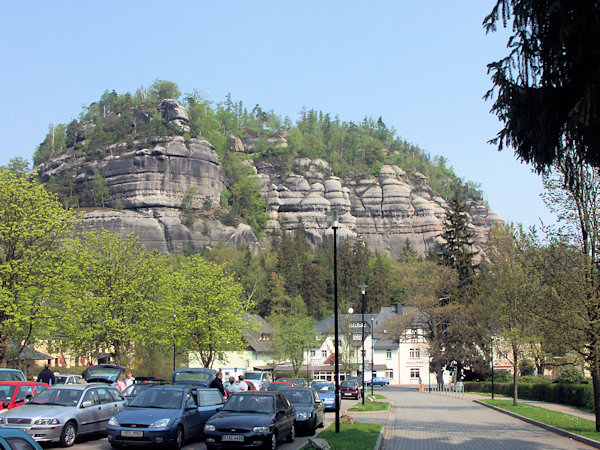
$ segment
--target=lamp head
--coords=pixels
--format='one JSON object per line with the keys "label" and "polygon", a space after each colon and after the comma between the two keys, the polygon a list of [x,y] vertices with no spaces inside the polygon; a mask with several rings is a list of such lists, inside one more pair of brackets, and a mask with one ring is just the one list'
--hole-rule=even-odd
{"label": "lamp head", "polygon": [[361,284],[362,285],[359,285],[360,290],[361,288],[361,294],[364,295],[365,295],[366,291],[366,288],[369,286],[365,284]]}
{"label": "lamp head", "polygon": [[354,310],[351,306],[348,310],[349,315],[350,314],[353,314],[354,312]]}
{"label": "lamp head", "polygon": [[338,215],[338,214],[337,210],[333,209],[332,209],[330,213],[331,215],[331,225],[333,229],[335,229],[339,228]]}

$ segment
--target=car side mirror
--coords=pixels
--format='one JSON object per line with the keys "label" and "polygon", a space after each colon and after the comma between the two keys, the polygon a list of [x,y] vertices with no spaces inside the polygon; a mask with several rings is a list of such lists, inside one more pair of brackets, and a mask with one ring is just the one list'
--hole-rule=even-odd
{"label": "car side mirror", "polygon": [[216,412],[220,412],[222,409],[222,407],[218,407],[217,409],[216,407]]}
{"label": "car side mirror", "polygon": [[90,401],[84,401],[83,403],[82,401],[81,408],[85,408],[90,407],[92,406],[92,402]]}

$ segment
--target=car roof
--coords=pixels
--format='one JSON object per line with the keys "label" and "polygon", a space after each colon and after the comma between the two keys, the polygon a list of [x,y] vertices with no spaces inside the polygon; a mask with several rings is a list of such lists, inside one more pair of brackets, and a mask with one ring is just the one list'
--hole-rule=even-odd
{"label": "car roof", "polygon": [[280,395],[284,395],[277,391],[244,391],[242,392],[236,392],[231,394],[233,395],[254,396],[259,396],[270,395],[274,396],[279,394]]}
{"label": "car roof", "polygon": [[19,372],[23,372],[19,369],[7,368],[0,368],[0,371],[6,371]]}
{"label": "car roof", "polygon": [[38,385],[42,384],[47,386],[47,384],[42,382],[32,381],[0,381],[0,385]]}

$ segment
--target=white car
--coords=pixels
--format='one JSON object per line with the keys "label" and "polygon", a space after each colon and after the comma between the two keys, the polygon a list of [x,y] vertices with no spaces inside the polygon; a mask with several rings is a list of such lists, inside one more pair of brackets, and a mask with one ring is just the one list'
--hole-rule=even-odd
{"label": "white car", "polygon": [[56,384],[64,384],[62,385],[71,384],[79,384],[79,383],[83,376],[79,375],[57,374],[55,376],[56,380]]}

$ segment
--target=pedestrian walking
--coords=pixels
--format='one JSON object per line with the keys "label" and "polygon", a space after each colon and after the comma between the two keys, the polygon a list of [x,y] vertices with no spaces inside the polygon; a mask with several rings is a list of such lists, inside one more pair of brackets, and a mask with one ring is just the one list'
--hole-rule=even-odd
{"label": "pedestrian walking", "polygon": [[42,382],[47,384],[51,386],[55,384],[56,384],[56,378],[53,372],[49,369],[49,365],[47,364],[46,363],[43,370],[39,373],[37,378],[37,382]]}
{"label": "pedestrian walking", "polygon": [[222,382],[223,374],[221,370],[219,370],[216,375],[215,379],[210,383],[209,388],[216,388],[220,391],[223,396],[225,396],[225,389]]}

